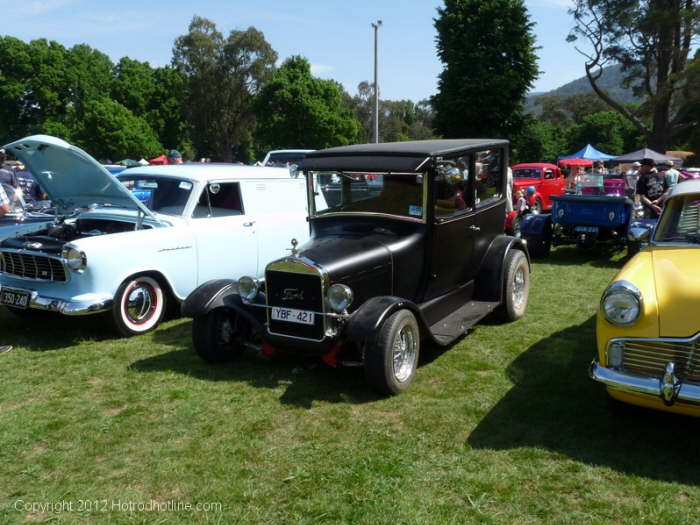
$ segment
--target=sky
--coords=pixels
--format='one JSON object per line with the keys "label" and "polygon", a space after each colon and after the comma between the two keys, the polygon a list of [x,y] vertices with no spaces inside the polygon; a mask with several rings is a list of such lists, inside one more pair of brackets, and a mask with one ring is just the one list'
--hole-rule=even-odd
{"label": "sky", "polygon": [[[437,78],[443,67],[436,55],[434,19],[442,0],[356,0],[352,2],[332,0],[200,0],[196,2],[176,0],[122,0],[115,2],[100,0],[0,0],[0,12],[6,22],[0,34],[13,36],[25,41],[42,38],[54,40],[67,47],[83,43],[107,54],[115,63],[123,56],[161,66],[171,63],[173,40],[185,33],[194,14],[211,20],[223,34],[253,26],[261,31],[282,60],[293,55],[302,55],[310,61],[314,75],[339,81],[350,94],[354,95],[361,80],[372,81],[374,59],[372,22],[382,21],[378,36],[380,98],[394,100],[406,99],[417,101],[430,97],[437,90]],[[525,0],[537,39],[540,76],[535,82],[533,91],[548,91],[584,75],[584,59],[565,39],[572,25],[572,17],[566,12],[573,0]]]}

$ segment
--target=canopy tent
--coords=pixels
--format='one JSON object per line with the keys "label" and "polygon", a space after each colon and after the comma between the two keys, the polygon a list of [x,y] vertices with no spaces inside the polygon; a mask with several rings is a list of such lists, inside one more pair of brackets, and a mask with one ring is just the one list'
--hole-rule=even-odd
{"label": "canopy tent", "polygon": [[141,158],[138,162],[138,163],[140,166],[144,166],[149,165],[149,163],[145,158]]}
{"label": "canopy tent", "polygon": [[558,161],[565,159],[571,159],[576,158],[585,159],[593,161],[600,160],[606,161],[615,158],[615,156],[606,154],[594,148],[591,144],[587,144],[586,146],[577,152],[571,155],[558,157]]}
{"label": "canopy tent", "polygon": [[581,158],[565,158],[559,161],[559,167],[591,167],[594,161],[590,160]]}
{"label": "canopy tent", "polygon": [[644,148],[613,158],[617,162],[629,162],[640,161],[645,158],[650,158],[656,163],[666,160],[671,160],[675,162],[680,162],[682,158],[667,155],[660,153],[648,148]]}
{"label": "canopy tent", "polygon": [[128,167],[132,167],[137,166],[140,164],[136,160],[126,158],[128,159],[123,159],[117,162],[116,164],[122,165]]}
{"label": "canopy tent", "polygon": [[149,163],[152,165],[164,165],[168,163],[167,160],[167,155],[163,154],[155,158],[151,159],[150,159]]}

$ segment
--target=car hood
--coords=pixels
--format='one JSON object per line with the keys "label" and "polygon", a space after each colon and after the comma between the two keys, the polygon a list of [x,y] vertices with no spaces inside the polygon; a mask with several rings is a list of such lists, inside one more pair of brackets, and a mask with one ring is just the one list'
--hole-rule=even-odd
{"label": "car hood", "polygon": [[355,276],[354,274],[376,268],[385,267],[391,265],[391,253],[386,244],[387,240],[385,235],[377,234],[370,234],[361,236],[334,236],[312,239],[302,246],[300,255],[309,259],[323,267],[333,281],[344,281]]}
{"label": "car hood", "polygon": [[700,250],[686,247],[654,247],[652,251],[653,272],[659,312],[659,331],[661,337],[689,337],[700,330],[700,320],[697,315],[700,305],[700,272],[698,272],[698,263],[700,259]]}
{"label": "car hood", "polygon": [[60,139],[45,135],[34,135],[9,144],[3,147],[27,166],[49,197],[59,214],[69,214],[77,208],[85,207],[95,204],[103,204],[138,210],[153,218],[152,212],[99,163],[84,151]]}

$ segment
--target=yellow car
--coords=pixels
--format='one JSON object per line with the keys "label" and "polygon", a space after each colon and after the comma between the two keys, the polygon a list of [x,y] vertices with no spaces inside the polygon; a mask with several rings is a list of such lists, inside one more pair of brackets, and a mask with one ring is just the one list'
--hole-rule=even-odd
{"label": "yellow car", "polygon": [[596,324],[598,361],[593,361],[590,368],[590,377],[606,385],[608,393],[617,400],[646,407],[700,417],[700,181],[687,181],[675,187],[666,203],[663,213],[653,233],[629,230],[640,241],[649,241],[649,245],[632,258],[613,279],[602,295]]}

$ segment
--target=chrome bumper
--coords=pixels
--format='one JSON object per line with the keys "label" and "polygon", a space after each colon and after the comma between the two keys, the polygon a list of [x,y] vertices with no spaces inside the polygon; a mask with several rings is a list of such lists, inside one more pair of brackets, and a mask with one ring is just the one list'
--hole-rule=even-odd
{"label": "chrome bumper", "polygon": [[[112,295],[92,294],[88,300],[73,301],[43,296],[36,291],[23,289],[25,291],[30,293],[30,299],[28,308],[59,313],[71,316],[78,316],[94,314],[104,312],[112,309],[114,303]],[[19,289],[12,286],[7,286],[8,289]],[[4,288],[0,285],[0,291]]]}
{"label": "chrome bumper", "polygon": [[700,384],[694,383],[684,383],[676,377],[672,368],[667,370],[663,377],[653,377],[627,372],[622,372],[601,366],[595,360],[590,364],[589,374],[592,379],[602,383],[609,387],[626,392],[642,394],[658,397],[667,405],[672,405],[676,400],[691,403],[700,404]]}

